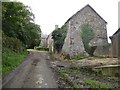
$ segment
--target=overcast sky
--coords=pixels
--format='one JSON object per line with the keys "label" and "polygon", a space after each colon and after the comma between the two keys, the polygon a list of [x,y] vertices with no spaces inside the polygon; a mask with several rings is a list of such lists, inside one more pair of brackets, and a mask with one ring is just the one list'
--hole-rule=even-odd
{"label": "overcast sky", "polygon": [[33,12],[35,15],[35,23],[39,24],[41,27],[43,33],[46,34],[50,34],[55,28],[56,23],[60,27],[74,14],[86,5],[88,4],[92,7],[93,7],[96,12],[108,22],[107,27],[108,37],[112,35],[118,28],[118,4],[119,0],[17,0],[23,2],[24,4],[29,6],[31,7]]}

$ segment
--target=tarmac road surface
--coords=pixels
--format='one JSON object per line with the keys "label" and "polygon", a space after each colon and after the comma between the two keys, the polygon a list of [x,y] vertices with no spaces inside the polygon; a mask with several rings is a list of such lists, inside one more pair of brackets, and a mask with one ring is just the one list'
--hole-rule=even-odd
{"label": "tarmac road surface", "polygon": [[2,85],[3,83],[3,88],[57,88],[58,86],[54,77],[54,74],[51,69],[50,69],[46,59],[48,59],[50,57],[49,53],[45,52],[31,52],[27,57],[23,63],[19,66],[12,72],[6,77],[3,80]]}

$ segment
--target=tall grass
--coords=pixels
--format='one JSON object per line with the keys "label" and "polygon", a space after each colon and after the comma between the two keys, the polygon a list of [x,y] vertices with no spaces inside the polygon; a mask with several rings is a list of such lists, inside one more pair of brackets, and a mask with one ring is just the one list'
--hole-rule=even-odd
{"label": "tall grass", "polygon": [[2,53],[2,77],[4,77],[17,67],[20,63],[21,64],[25,57],[26,57],[27,53],[26,51],[20,52],[18,52],[18,53],[6,48],[5,47]]}

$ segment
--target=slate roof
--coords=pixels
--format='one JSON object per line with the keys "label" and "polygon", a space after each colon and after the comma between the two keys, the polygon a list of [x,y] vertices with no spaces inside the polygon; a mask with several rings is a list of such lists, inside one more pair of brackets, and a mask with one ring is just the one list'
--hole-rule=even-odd
{"label": "slate roof", "polygon": [[113,34],[114,35],[116,35],[119,31],[120,33],[120,28]]}
{"label": "slate roof", "polygon": [[120,32],[120,27],[113,35],[109,37],[111,39],[118,33]]}
{"label": "slate roof", "polygon": [[83,10],[87,7],[89,7],[101,18],[106,24],[107,22],[94,10],[88,3],[86,6],[81,9],[68,19],[65,23],[65,24],[77,14]]}

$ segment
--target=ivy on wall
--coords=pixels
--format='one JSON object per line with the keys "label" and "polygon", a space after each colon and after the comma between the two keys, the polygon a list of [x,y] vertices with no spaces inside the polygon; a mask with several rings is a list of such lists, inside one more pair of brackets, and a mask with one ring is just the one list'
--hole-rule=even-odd
{"label": "ivy on wall", "polygon": [[94,48],[89,46],[90,41],[94,38],[95,34],[94,34],[92,26],[89,24],[83,24],[81,27],[81,31],[82,29],[81,34],[81,35],[84,46],[85,50],[89,55],[93,56],[94,50],[95,48],[96,50],[95,46]]}

